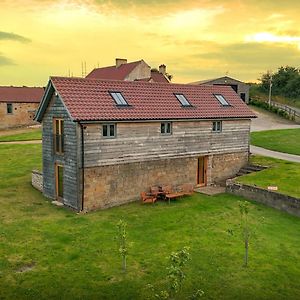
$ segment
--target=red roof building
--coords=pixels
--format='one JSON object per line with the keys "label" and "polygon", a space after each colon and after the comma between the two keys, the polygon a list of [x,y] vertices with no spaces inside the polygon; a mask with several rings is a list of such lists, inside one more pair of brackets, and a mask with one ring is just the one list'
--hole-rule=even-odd
{"label": "red roof building", "polygon": [[85,78],[104,79],[118,80],[131,81],[141,81],[154,82],[169,83],[169,79],[166,75],[166,65],[161,65],[158,70],[151,70],[151,67],[143,60],[127,63],[127,59],[122,59],[116,58],[116,64],[113,66],[104,67],[100,68],[96,68],[89,73]]}
{"label": "red roof building", "polygon": [[82,78],[51,77],[35,118],[43,124],[43,191],[44,195],[78,211],[87,211],[106,208],[127,203],[139,199],[141,192],[149,192],[151,187],[166,186],[170,192],[182,190],[188,185],[192,191],[194,187],[204,186],[224,182],[227,178],[232,177],[248,162],[250,127],[251,120],[255,115],[230,86],[211,86],[159,83],[153,83],[142,81],[123,81]]}
{"label": "red roof building", "polygon": [[41,87],[30,87],[22,86],[24,87],[4,86],[0,86],[0,102],[22,103],[39,103],[44,93],[44,89]]}
{"label": "red roof building", "polygon": [[41,100],[44,93],[44,89],[40,87],[28,87],[0,86],[0,129],[5,129],[36,124],[33,120],[36,110]]}

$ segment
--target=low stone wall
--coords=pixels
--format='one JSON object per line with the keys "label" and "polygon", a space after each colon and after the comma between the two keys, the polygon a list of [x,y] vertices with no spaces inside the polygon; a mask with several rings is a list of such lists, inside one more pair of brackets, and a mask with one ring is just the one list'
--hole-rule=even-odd
{"label": "low stone wall", "polygon": [[41,192],[43,192],[43,173],[40,171],[36,170],[32,170],[32,181],[31,179],[32,186]]}
{"label": "low stone wall", "polygon": [[235,182],[235,180],[229,179],[226,183],[226,192],[244,197],[252,200],[266,205],[289,213],[290,214],[300,217],[300,199],[296,198],[276,192],[267,190],[257,187],[240,183]]}

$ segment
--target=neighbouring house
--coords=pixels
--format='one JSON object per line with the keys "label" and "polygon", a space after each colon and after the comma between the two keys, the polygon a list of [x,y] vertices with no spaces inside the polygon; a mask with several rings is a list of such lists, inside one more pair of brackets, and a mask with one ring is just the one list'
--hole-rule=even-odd
{"label": "neighbouring house", "polygon": [[158,70],[152,68],[143,60],[128,63],[126,59],[116,58],[116,62],[114,66],[104,67],[100,68],[96,68],[89,73],[85,78],[106,79],[118,80],[131,81],[139,81],[154,82],[169,83],[169,79],[166,72],[166,65],[160,65]]}
{"label": "neighbouring house", "polygon": [[256,116],[229,86],[216,86],[150,83],[141,81],[122,81],[79,78],[51,77],[36,115],[36,120],[43,123],[43,191],[45,195],[79,211],[86,211],[119,205],[138,199],[141,191],[147,190],[154,185],[191,183],[195,186],[203,186],[222,181],[236,174],[241,167],[247,164],[249,153],[250,120]]}
{"label": "neighbouring house", "polygon": [[42,97],[44,93],[44,89],[40,87],[28,87],[0,86],[0,129],[4,129],[23,126],[37,124],[34,120],[34,116]]}
{"label": "neighbouring house", "polygon": [[201,85],[215,85],[230,86],[240,97],[244,102],[248,104],[249,102],[249,85],[243,82],[233,78],[227,76],[223,76],[218,78],[206,80],[199,81],[190,83],[190,84]]}

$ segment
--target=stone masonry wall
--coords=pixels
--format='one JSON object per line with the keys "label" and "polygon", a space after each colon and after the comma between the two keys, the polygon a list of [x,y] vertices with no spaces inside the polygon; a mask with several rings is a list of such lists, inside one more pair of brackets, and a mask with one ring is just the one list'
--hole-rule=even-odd
{"label": "stone masonry wall", "polygon": [[31,125],[38,124],[37,122],[33,121],[33,118],[36,110],[39,104],[40,103],[12,103],[13,110],[13,114],[7,114],[7,103],[0,103],[0,129],[4,129],[23,126],[27,125]]}
{"label": "stone masonry wall", "polygon": [[237,152],[239,153],[235,153],[215,155],[212,157],[211,164],[208,169],[208,172],[210,169],[211,175],[211,181],[215,183],[222,183],[227,179],[236,175],[241,168],[246,165],[247,165],[249,157],[249,153],[247,152]]}
{"label": "stone masonry wall", "polygon": [[41,192],[43,192],[43,173],[40,171],[36,170],[32,170],[32,186]]}
{"label": "stone masonry wall", "polygon": [[[100,208],[102,209],[134,201],[140,198],[140,192],[145,191],[149,191],[150,186],[161,185],[171,185],[176,186],[185,183],[197,184],[197,171],[198,157],[189,158],[167,159],[163,160],[133,163],[86,168],[85,173],[84,202],[84,210],[88,211]],[[222,178],[225,176],[218,174],[214,172],[225,172],[228,177],[236,175],[237,166],[243,165],[247,155],[242,153],[236,153],[232,154],[228,154],[212,156],[208,156],[207,185],[213,182],[212,178]]]}
{"label": "stone masonry wall", "polygon": [[238,183],[233,180],[227,180],[226,185],[226,191],[233,194],[241,196],[266,205],[289,213],[290,214],[300,217],[300,199],[278,193],[278,192],[271,191],[249,185]]}

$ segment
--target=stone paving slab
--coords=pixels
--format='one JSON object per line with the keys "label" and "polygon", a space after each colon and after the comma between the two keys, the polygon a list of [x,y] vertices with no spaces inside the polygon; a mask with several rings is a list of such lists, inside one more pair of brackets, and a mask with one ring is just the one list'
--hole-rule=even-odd
{"label": "stone paving slab", "polygon": [[202,187],[194,189],[195,192],[200,193],[207,195],[215,195],[223,193],[225,193],[225,189],[227,188],[220,186],[204,186],[206,187]]}

